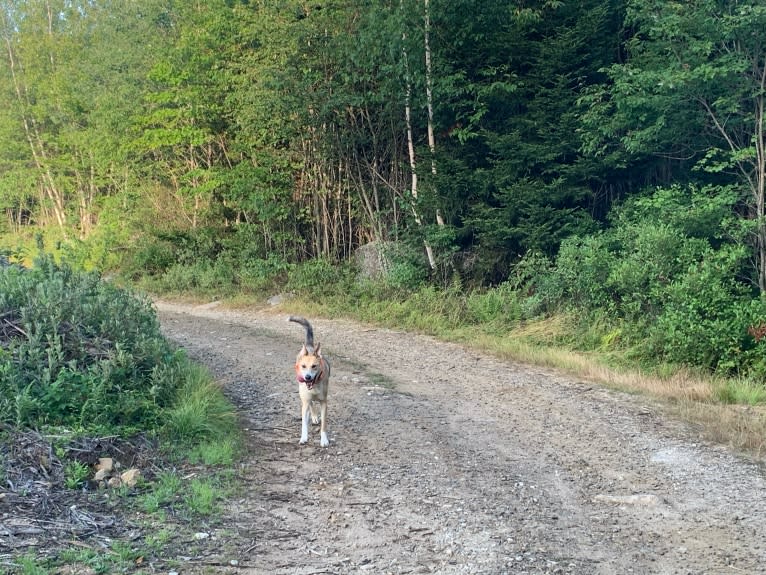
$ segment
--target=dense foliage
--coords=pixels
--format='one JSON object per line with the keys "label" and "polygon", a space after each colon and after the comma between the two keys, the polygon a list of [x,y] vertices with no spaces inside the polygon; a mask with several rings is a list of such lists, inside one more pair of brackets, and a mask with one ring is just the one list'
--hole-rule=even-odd
{"label": "dense foliage", "polygon": [[160,333],[157,317],[149,301],[102,281],[97,274],[76,272],[68,266],[55,264],[49,256],[38,260],[34,269],[0,264],[0,421],[17,426],[62,426],[79,431],[90,430],[158,430],[165,422],[162,417],[172,413],[184,384],[185,357],[176,353]]}
{"label": "dense foliage", "polygon": [[0,33],[4,39],[0,70],[0,231],[11,246],[40,229],[60,239],[69,259],[86,268],[117,269],[133,279],[149,278],[158,290],[260,291],[274,286],[359,289],[337,271],[353,260],[359,247],[374,241],[381,248],[388,279],[377,295],[459,289],[481,317],[484,304],[508,310],[517,319],[575,309],[582,321],[607,326],[608,340],[646,357],[760,376],[766,281],[766,153],[764,82],[766,75],[766,8],[758,0],[511,2],[452,0],[326,1],[0,0]]}

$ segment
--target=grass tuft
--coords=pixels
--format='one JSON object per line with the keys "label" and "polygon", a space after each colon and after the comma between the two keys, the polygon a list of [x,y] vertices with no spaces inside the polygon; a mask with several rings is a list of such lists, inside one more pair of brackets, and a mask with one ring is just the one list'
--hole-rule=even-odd
{"label": "grass tuft", "polygon": [[184,365],[183,383],[179,389],[177,399],[173,406],[164,412],[163,436],[174,441],[191,445],[200,443],[215,437],[232,437],[237,427],[236,417],[231,405],[224,396],[220,387],[204,367],[192,364]]}

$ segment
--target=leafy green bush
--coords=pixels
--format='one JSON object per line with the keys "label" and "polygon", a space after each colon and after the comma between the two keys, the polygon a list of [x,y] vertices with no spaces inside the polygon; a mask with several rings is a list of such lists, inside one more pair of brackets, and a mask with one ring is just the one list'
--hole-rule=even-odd
{"label": "leafy green bush", "polygon": [[171,276],[178,273],[178,269],[185,270],[189,268],[196,269],[195,275],[199,275],[199,266],[212,266],[221,256],[224,251],[225,232],[217,228],[200,228],[192,230],[163,232],[142,237],[139,244],[133,247],[124,259],[121,271],[122,275],[135,281],[144,278],[157,278],[169,273]]}
{"label": "leafy green bush", "polygon": [[243,289],[258,292],[271,288],[278,284],[285,282],[288,273],[292,266],[278,256],[271,254],[266,259],[247,259],[242,261],[239,271],[239,281]]}
{"label": "leafy green bush", "polygon": [[169,232],[157,235],[159,240],[165,241],[172,245],[177,262],[183,264],[191,264],[202,261],[215,261],[223,251],[224,246],[223,242],[225,231],[217,227],[204,227],[187,230]]}
{"label": "leafy green bush", "polygon": [[598,234],[584,238],[569,238],[562,243],[556,263],[547,280],[541,281],[547,301],[547,309],[554,309],[559,306],[566,306],[588,310],[613,308],[615,301],[614,296],[607,288],[609,275],[615,264],[617,257],[614,251],[613,241],[605,234]]}
{"label": "leafy green bush", "polygon": [[409,292],[414,292],[424,286],[428,277],[428,263],[420,246],[416,247],[405,243],[391,243],[386,248],[383,255],[390,262],[385,277],[385,283],[388,287]]}
{"label": "leafy green bush", "polygon": [[62,425],[80,428],[151,426],[155,423],[167,395],[155,385],[152,374],[157,366],[173,360],[174,352],[161,334],[156,316],[149,301],[102,281],[96,274],[75,272],[67,266],[55,264],[51,257],[41,257],[33,269],[26,270],[10,267],[0,269],[0,369],[0,420],[21,426]]}
{"label": "leafy green bush", "polygon": [[618,238],[617,244],[620,248],[610,261],[610,268],[604,287],[614,301],[621,317],[638,320],[646,316],[655,317],[660,313],[668,295],[668,288],[692,266],[712,250],[707,240],[684,236],[680,231],[666,224],[646,221],[615,228],[614,233]]}
{"label": "leafy green bush", "polygon": [[144,276],[157,276],[167,271],[176,261],[175,251],[171,243],[163,240],[152,239],[151,239],[134,250],[123,271],[124,275],[132,279],[137,279]]}
{"label": "leafy green bush", "polygon": [[223,259],[214,261],[206,260],[185,264],[180,263],[172,266],[160,277],[151,284],[162,292],[178,293],[191,292],[210,294],[224,294],[231,293],[238,285],[237,274],[231,263]]}
{"label": "leafy green bush", "polygon": [[[619,325],[619,339],[610,338],[610,347],[618,340],[628,346],[640,347],[647,358],[701,367],[720,372],[745,374],[764,371],[763,348],[747,331],[766,322],[766,309],[746,280],[749,252],[740,242],[733,241],[727,231],[736,194],[728,188],[672,187],[632,200],[612,214],[613,226],[604,232],[583,238],[570,238],[563,242],[554,269],[536,281],[547,297],[547,308],[568,307],[578,312],[581,321],[588,325],[600,324],[596,332],[616,333],[610,324]],[[605,313],[612,321],[604,323]]]}
{"label": "leafy green bush", "polygon": [[745,254],[738,247],[714,252],[698,263],[694,264],[667,289],[667,300],[650,331],[650,343],[656,354],[671,362],[705,367],[724,372],[747,372],[752,358],[746,352],[756,344],[748,329],[762,318],[762,306],[752,306],[753,298],[748,288],[733,279],[733,269],[738,269]]}

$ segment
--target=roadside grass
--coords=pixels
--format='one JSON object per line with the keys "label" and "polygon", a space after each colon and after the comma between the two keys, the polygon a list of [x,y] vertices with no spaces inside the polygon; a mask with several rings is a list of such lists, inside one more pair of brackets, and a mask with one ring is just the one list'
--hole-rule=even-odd
{"label": "roadside grass", "polygon": [[[237,427],[236,416],[231,405],[224,396],[218,384],[204,367],[190,362],[183,367],[183,374],[177,388],[177,398],[173,405],[164,412],[164,423],[162,432],[165,437],[186,446],[192,445],[197,446],[208,438],[230,436]],[[171,373],[169,377],[178,377]]]}
{"label": "roadside grass", "polygon": [[22,575],[46,575],[50,572],[47,569],[40,565],[36,558],[30,555],[24,555],[17,560],[19,570],[18,572]]}
{"label": "roadside grass", "polygon": [[215,482],[207,478],[194,478],[189,485],[189,490],[184,498],[185,507],[191,512],[198,516],[210,516],[218,511],[218,501],[224,497],[224,493]]}
{"label": "roadside grass", "polygon": [[137,507],[142,511],[159,519],[164,519],[169,511],[176,516],[191,518],[211,517],[215,515],[219,509],[218,504],[225,499],[230,490],[230,476],[225,473],[205,472],[201,477],[185,478],[175,472],[163,472],[154,483],[149,486],[147,491],[137,497]]}
{"label": "roadside grass", "polygon": [[237,458],[239,449],[239,442],[232,438],[224,438],[220,440],[205,442],[195,446],[187,453],[187,459],[192,463],[200,463],[206,466],[230,466],[234,464]]}
{"label": "roadside grass", "polygon": [[169,507],[181,498],[183,483],[180,477],[176,472],[167,471],[160,474],[147,492],[140,496],[137,501],[139,506],[144,512],[152,514],[160,512],[164,508]]}
{"label": "roadside grass", "polygon": [[97,575],[128,572],[133,570],[142,557],[142,551],[139,547],[127,542],[113,539],[107,547],[99,549],[76,547],[71,547],[62,551],[58,561],[38,566],[42,573],[57,573],[60,566],[65,565],[74,573],[93,573]]}

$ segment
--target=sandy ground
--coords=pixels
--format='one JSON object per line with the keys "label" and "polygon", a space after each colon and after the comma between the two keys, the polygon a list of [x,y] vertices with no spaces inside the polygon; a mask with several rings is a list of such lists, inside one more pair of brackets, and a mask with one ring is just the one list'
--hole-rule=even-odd
{"label": "sandy ground", "polygon": [[211,532],[206,560],[197,565],[198,572],[254,574],[460,573],[507,574],[766,574],[766,482],[762,468],[722,447],[704,444],[691,427],[670,419],[648,400],[612,391],[535,367],[504,362],[474,351],[421,336],[342,321],[312,320],[317,339],[332,362],[329,411],[330,448],[321,448],[316,426],[307,445],[300,446],[299,398],[292,364],[305,336],[302,328],[279,314],[157,302],[164,333],[212,371],[239,410],[248,439],[248,452],[240,472],[247,487],[225,512],[223,523]]}

